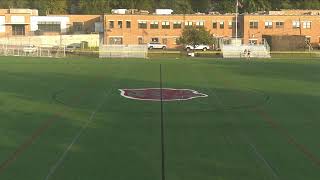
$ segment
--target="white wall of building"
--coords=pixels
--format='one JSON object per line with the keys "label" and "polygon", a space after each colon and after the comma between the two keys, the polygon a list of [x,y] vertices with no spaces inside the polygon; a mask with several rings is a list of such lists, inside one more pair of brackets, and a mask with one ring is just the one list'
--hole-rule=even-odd
{"label": "white wall of building", "polygon": [[25,22],[25,16],[11,16],[11,23],[14,24],[24,24]]}
{"label": "white wall of building", "polygon": [[81,41],[85,41],[88,42],[88,46],[91,47],[99,47],[100,43],[99,34],[82,34],[78,35],[63,35],[37,36],[20,36],[16,37],[14,36],[10,37],[6,37],[0,38],[0,44],[17,45],[26,45],[45,46],[49,46],[64,45],[66,46],[73,43],[81,43]]}
{"label": "white wall of building", "polygon": [[5,16],[0,16],[0,32],[5,32]]}
{"label": "white wall of building", "polygon": [[61,31],[62,33],[66,33],[67,31],[67,29],[70,24],[70,22],[69,17],[57,16],[31,16],[30,19],[31,31],[35,31],[38,30],[38,23],[41,22],[59,22],[61,26]]}

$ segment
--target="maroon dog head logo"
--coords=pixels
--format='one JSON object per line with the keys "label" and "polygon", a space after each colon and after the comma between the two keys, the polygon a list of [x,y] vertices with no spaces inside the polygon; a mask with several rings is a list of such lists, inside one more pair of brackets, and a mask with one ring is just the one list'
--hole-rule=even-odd
{"label": "maroon dog head logo", "polygon": [[[126,98],[138,100],[153,101],[161,101],[161,89],[159,88],[147,88],[143,89],[118,89],[121,91],[121,95]],[[208,95],[201,93],[198,92],[194,90],[186,89],[181,89],[163,88],[162,91],[162,100],[165,101],[171,101],[190,100],[196,98],[204,97],[208,97]]]}

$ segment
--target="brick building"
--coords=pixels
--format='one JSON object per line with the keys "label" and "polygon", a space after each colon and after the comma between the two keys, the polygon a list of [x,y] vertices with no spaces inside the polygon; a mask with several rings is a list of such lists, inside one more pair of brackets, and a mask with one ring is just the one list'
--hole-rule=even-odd
{"label": "brick building", "polygon": [[[202,26],[209,30],[215,37],[234,38],[235,36],[235,14],[217,15],[199,15],[195,14],[185,15],[161,15],[149,14],[145,15],[131,14],[106,14],[104,17],[104,44],[143,44],[155,41],[165,44],[170,48],[174,48],[177,47],[176,40],[181,34],[182,29],[186,26]],[[305,36],[310,43],[317,47],[320,42],[320,12],[319,10],[282,10],[280,11],[274,11],[251,14],[243,14],[239,16],[238,27],[238,36],[242,39],[245,44],[262,42],[262,35],[301,35]]]}
{"label": "brick building", "polygon": [[320,11],[298,10],[285,10],[281,11],[271,11],[267,13],[257,14],[249,14],[243,16],[243,33],[243,37],[244,43],[260,43],[263,35],[301,35],[306,36],[306,40],[310,42],[313,46],[317,46],[320,42]]}
{"label": "brick building", "polygon": [[42,16],[38,16],[38,10],[32,9],[0,9],[0,37],[21,36],[46,35],[69,34],[77,34],[98,33],[103,31],[102,24],[103,15],[56,15]]}
{"label": "brick building", "polygon": [[33,16],[38,16],[38,10],[26,9],[0,9],[0,37],[7,36],[23,35],[27,34],[24,32],[29,32],[31,28],[30,23],[30,17]]}
{"label": "brick building", "polygon": [[[191,26],[204,27],[217,37],[235,37],[236,30],[235,25],[235,16],[231,14],[232,15],[198,15],[194,14],[190,15],[154,15],[110,14],[104,16],[104,27],[105,31],[104,40],[104,44],[143,44],[151,42],[159,42],[167,45],[168,48],[174,48],[178,46],[176,41],[180,36],[183,28],[187,26]],[[238,36],[242,36],[241,23],[238,23],[239,30],[238,32]]]}
{"label": "brick building", "polygon": [[[137,14],[133,13],[129,14],[82,15],[59,15],[39,16],[37,10],[31,9],[0,9],[0,37],[19,36],[47,35],[68,34],[77,34],[104,33],[103,39],[105,44],[144,44],[155,41],[166,44],[168,48],[177,48],[177,40],[180,36],[183,28],[187,26],[193,26],[204,27],[209,30],[215,36],[221,38],[234,38],[236,35],[235,14],[211,14],[190,14],[186,15],[168,14]],[[244,44],[253,43],[261,43],[263,35],[303,35],[313,46],[317,46],[320,42],[320,10],[282,10],[280,11],[273,11],[251,14],[243,14],[239,16],[238,27],[238,37],[242,39]]]}

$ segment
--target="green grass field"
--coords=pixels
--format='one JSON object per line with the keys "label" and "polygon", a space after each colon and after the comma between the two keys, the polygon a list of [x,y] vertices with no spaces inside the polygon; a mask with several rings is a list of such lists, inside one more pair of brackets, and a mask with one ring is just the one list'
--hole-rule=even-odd
{"label": "green grass field", "polygon": [[320,61],[304,59],[286,60],[259,60],[253,61],[202,59],[103,60],[79,58],[69,59],[38,59],[10,57],[0,57],[0,180],[161,180],[160,102],[153,102],[130,100],[120,96],[120,88],[159,88],[159,66],[162,65],[163,77],[163,87],[193,89],[208,95],[208,98],[200,98],[187,101],[164,102],[165,150],[166,180],[320,180],[320,110]]}

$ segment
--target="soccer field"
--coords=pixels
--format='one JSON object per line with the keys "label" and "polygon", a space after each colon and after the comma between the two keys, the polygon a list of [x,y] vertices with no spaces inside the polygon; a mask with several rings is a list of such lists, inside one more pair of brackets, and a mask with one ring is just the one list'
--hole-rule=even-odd
{"label": "soccer field", "polygon": [[163,88],[186,89],[195,90],[208,96],[182,101],[163,101],[163,115],[165,175],[168,180],[320,180],[320,110],[320,61],[304,59],[287,60],[283,59],[245,61],[241,60],[190,59],[112,60],[87,59],[83,58],[63,59],[0,57],[0,180],[161,180],[161,102],[136,100],[123,97],[118,89],[160,88],[160,63],[162,71],[161,75]]}

